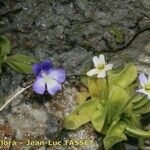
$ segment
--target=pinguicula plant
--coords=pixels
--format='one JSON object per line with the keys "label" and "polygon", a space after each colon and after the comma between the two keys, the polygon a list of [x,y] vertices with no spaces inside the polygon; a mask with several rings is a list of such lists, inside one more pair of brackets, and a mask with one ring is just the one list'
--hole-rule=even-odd
{"label": "pinguicula plant", "polygon": [[[86,82],[83,82],[88,89],[88,93],[80,93],[80,98],[82,98],[81,103],[76,106],[75,110],[71,113],[65,118],[64,123],[65,128],[71,130],[75,130],[84,125],[88,123],[92,124],[94,130],[102,134],[104,146],[105,150],[113,149],[117,143],[121,143],[123,141],[127,140],[127,136],[137,137],[141,141],[139,146],[143,148],[142,139],[145,138],[150,138],[150,131],[144,131],[140,122],[141,116],[143,114],[147,114],[150,110],[150,102],[149,98],[150,92],[150,83],[146,76],[142,74],[138,76],[137,67],[132,63],[127,64],[120,72],[116,69],[111,70],[113,65],[106,63],[104,55],[100,55],[99,57],[94,56],[93,60],[95,68],[88,72],[87,71],[87,75]],[[139,87],[142,86],[142,88]]]}
{"label": "pinguicula plant", "polygon": [[[147,78],[145,74],[140,74],[139,78],[136,66],[132,63],[127,64],[121,71],[116,70],[113,69],[113,65],[106,63],[104,55],[103,55],[93,57],[94,69],[87,72],[86,82],[84,83],[88,90],[87,92],[81,92],[79,96],[80,102],[77,106],[73,112],[64,119],[64,128],[71,130],[75,130],[84,125],[88,123],[91,123],[95,131],[100,133],[104,136],[103,141],[105,150],[113,149],[117,143],[127,140],[127,136],[132,136],[138,138],[140,142],[139,146],[143,149],[143,138],[150,138],[150,131],[144,131],[140,122],[141,118],[141,115],[150,112],[150,77]],[[12,69],[20,73],[29,74],[35,73],[34,74],[36,78],[33,84],[33,91],[39,94],[43,94],[47,90],[50,95],[53,95],[62,90],[62,84],[65,80],[66,77],[64,69],[60,68],[54,68],[52,64],[51,60],[44,60],[37,64],[37,60],[29,56],[19,54],[11,56],[11,48],[9,40],[2,35],[0,38],[0,73],[2,72],[3,64],[5,63],[9,65]],[[32,84],[27,87],[22,89],[18,92],[13,95],[0,109],[1,111],[16,97],[24,91],[32,86]]]}

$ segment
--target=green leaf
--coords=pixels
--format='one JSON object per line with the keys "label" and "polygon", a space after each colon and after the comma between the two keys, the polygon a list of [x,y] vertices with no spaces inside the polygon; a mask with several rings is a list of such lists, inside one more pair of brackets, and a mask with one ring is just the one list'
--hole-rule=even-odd
{"label": "green leaf", "polygon": [[126,131],[136,136],[142,137],[145,138],[150,138],[150,131],[145,131],[141,129],[131,126],[126,125],[128,126],[126,126]]}
{"label": "green leaf", "polygon": [[29,56],[24,55],[20,54],[16,55],[15,55],[8,57],[7,56],[6,62],[12,69],[20,73],[27,74],[33,73],[32,72],[32,67],[33,63],[37,62],[36,61],[35,59]]}
{"label": "green leaf", "polygon": [[89,96],[90,98],[90,94],[87,92],[81,92],[77,94],[77,100],[78,104],[81,104],[86,101]]}
{"label": "green leaf", "polygon": [[125,137],[124,131],[126,127],[126,123],[122,121],[120,121],[112,128],[113,127],[109,127],[112,129],[108,129],[109,131],[106,135],[103,141],[105,149],[106,150],[108,150],[114,146],[115,144],[124,140],[127,140],[126,135]]}
{"label": "green leaf", "polygon": [[126,122],[127,126],[126,127],[126,131],[129,136],[138,137],[136,136],[140,137],[149,138],[150,136],[150,131],[145,131],[141,129],[140,117],[138,116],[134,113],[131,113],[133,114],[129,117],[123,117],[123,120]]}
{"label": "green leaf", "polygon": [[108,113],[107,120],[109,125],[113,120],[114,120],[120,116],[123,111],[124,113],[124,111],[129,99],[129,96],[125,89],[117,85],[112,85],[109,89],[108,105],[107,110],[108,108]]}
{"label": "green leaf", "polygon": [[126,90],[130,96],[130,97],[134,97],[138,94],[135,92],[135,90],[138,85],[137,81],[136,83],[134,83],[127,87]]}
{"label": "green leaf", "polygon": [[70,114],[70,115],[65,118],[64,122],[64,126],[65,128],[70,130],[74,130],[87,123],[91,121],[93,114],[94,113],[97,111],[97,107],[98,99],[91,99],[93,100],[89,100],[80,105],[71,113]]}
{"label": "green leaf", "polygon": [[122,120],[126,122],[126,124],[127,124],[135,128],[139,128],[140,126],[140,116],[137,116],[132,110],[132,114],[129,116],[124,116],[123,115]]}
{"label": "green leaf", "polygon": [[6,55],[10,54],[11,50],[11,45],[9,40],[3,36],[1,36],[0,39],[0,52],[1,50],[0,54],[5,53]]}
{"label": "green leaf", "polygon": [[135,103],[141,100],[144,96],[141,94],[137,94],[132,100],[133,103]]}
{"label": "green leaf", "polygon": [[146,106],[149,102],[149,100],[146,96],[144,97],[138,101],[133,103],[133,108],[134,110],[139,109],[143,107],[145,107],[145,104]]}
{"label": "green leaf", "polygon": [[123,119],[126,123],[127,125],[125,131],[126,129],[126,133],[130,136],[135,137],[139,136],[137,137],[150,138],[150,131],[145,131],[141,129],[141,125],[139,116],[136,116],[133,112],[132,115],[129,117],[124,117]]}
{"label": "green leaf", "polygon": [[82,76],[80,80],[80,84],[81,83],[85,86],[87,87],[88,85],[87,77],[88,78],[87,76]]}
{"label": "green leaf", "polygon": [[92,98],[96,97],[100,97],[102,92],[106,86],[106,84],[105,79],[101,79],[94,77],[88,77],[88,86],[89,92]]}
{"label": "green leaf", "polygon": [[144,106],[137,109],[134,109],[134,112],[137,114],[142,115],[140,114],[145,114],[150,112],[150,101],[144,105],[142,105]]}
{"label": "green leaf", "polygon": [[92,117],[92,121],[91,119],[92,124],[97,131],[100,132],[101,132],[101,131],[103,128],[106,117],[106,109],[104,105],[101,105],[103,104],[99,102],[97,106],[97,111],[95,111]]}
{"label": "green leaf", "polygon": [[133,63],[129,63],[112,81],[111,80],[111,84],[116,84],[122,86],[124,88],[128,87],[130,84],[134,82],[137,77],[137,71],[136,67]]}
{"label": "green leaf", "polygon": [[126,106],[122,112],[127,116],[131,116],[133,109],[133,105],[130,101],[127,106]]}

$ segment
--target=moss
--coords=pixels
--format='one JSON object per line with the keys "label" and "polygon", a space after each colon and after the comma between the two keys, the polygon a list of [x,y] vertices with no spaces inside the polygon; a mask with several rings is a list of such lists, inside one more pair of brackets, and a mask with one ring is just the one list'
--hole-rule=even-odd
{"label": "moss", "polygon": [[116,28],[113,27],[109,29],[109,32],[113,35],[116,40],[116,42],[120,44],[124,42],[124,34],[123,30]]}

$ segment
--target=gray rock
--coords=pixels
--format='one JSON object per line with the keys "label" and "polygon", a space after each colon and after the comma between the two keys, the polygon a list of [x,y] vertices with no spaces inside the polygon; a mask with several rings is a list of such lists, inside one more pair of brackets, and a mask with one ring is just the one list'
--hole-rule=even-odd
{"label": "gray rock", "polygon": [[23,78],[23,75],[17,73],[12,70],[13,69],[7,68],[6,72],[2,73],[2,75],[0,81],[0,96],[4,96],[8,95],[13,91],[20,85]]}
{"label": "gray rock", "polygon": [[47,128],[45,132],[45,134],[48,139],[53,139],[51,140],[55,139],[54,140],[60,135],[58,135],[60,131],[61,131],[63,127],[62,126],[61,120],[55,116],[51,115],[49,115],[47,121],[46,120]]}
{"label": "gray rock", "polygon": [[146,9],[150,9],[150,1],[148,0],[141,0],[141,2]]}
{"label": "gray rock", "polygon": [[[150,5],[148,0],[96,0],[76,0],[72,1],[66,0],[54,0],[50,1],[44,0],[28,0],[24,1],[18,0],[13,1],[0,1],[0,15],[1,19],[0,24],[0,32],[9,38],[12,43],[12,54],[20,53],[30,55],[38,58],[41,60],[45,58],[51,58],[56,66],[63,66],[67,72],[67,76],[78,75],[84,74],[92,65],[92,59],[93,55],[98,55],[102,52],[108,50],[116,50],[126,45],[138,31],[150,27]],[[33,102],[29,101],[30,96],[35,98],[31,101],[36,101],[36,99],[41,98],[28,91],[29,95],[21,95],[15,99],[10,108],[4,111],[5,116],[3,121],[7,120],[15,134],[15,139],[22,139],[25,137],[37,138],[39,136],[44,139],[51,138],[56,138],[58,133],[62,128],[62,121],[75,107],[76,103],[75,99],[77,91],[75,87],[71,88],[69,83],[64,84],[64,91],[53,97],[42,97],[43,103],[46,109],[40,106],[34,107]],[[131,45],[124,50],[113,54],[109,53],[106,54],[108,61],[114,64],[115,67],[119,67],[131,61],[135,62],[139,71],[149,74],[150,72],[149,66],[150,58],[149,31],[143,33],[135,39]],[[0,95],[3,96],[10,95],[16,88],[20,86],[23,76],[7,68],[2,74],[0,82]],[[83,137],[87,137],[95,141],[95,135],[92,129],[88,127],[84,127],[72,133],[72,132],[69,133],[69,139],[73,138],[77,139]],[[113,28],[121,30],[124,34],[124,40],[122,43],[118,43],[115,36],[109,30]],[[81,147],[77,147],[79,150],[82,149],[96,150],[100,146],[96,142],[93,146]],[[66,147],[61,146],[59,147],[53,147],[53,149],[62,150]],[[51,147],[40,147],[39,150],[44,150],[51,149]],[[21,149],[36,149],[32,147],[24,147]],[[68,82],[75,82],[72,78]],[[70,147],[71,150],[76,148],[76,147]]]}
{"label": "gray rock", "polygon": [[138,150],[138,148],[134,146],[127,144],[125,144],[125,146],[126,150]]}
{"label": "gray rock", "polygon": [[[16,48],[15,48],[14,52],[20,52],[24,51],[28,53],[31,53],[36,56],[41,57],[41,55],[46,58],[46,55],[53,55],[57,52],[59,54],[66,51],[71,51],[74,46],[80,45],[88,50],[95,51],[99,51],[107,49],[107,45],[103,41],[102,37],[106,35],[106,37],[112,46],[113,44],[116,49],[121,46],[116,42],[115,38],[110,36],[109,29],[111,27],[121,28],[125,33],[125,43],[120,44],[123,45],[128,42],[136,31],[137,27],[137,20],[143,29],[144,27],[142,22],[149,24],[149,20],[145,21],[143,14],[149,14],[149,9],[141,7],[141,0],[133,1],[135,0],[128,0],[123,2],[118,0],[112,1],[113,0],[101,1],[96,0],[94,1],[89,0],[87,1],[82,0],[68,1],[39,1],[35,0],[29,1],[29,0],[24,3],[20,1],[12,4],[9,1],[6,6],[11,10],[9,11],[20,8],[23,10],[17,13],[12,13],[12,21],[4,21],[8,18],[7,14],[3,19],[3,25],[1,31],[7,30],[11,26],[11,30],[16,29],[20,31],[12,33],[17,36],[16,38],[17,44],[22,44]],[[23,39],[27,39],[32,43],[37,43],[30,49],[34,50],[32,52],[27,48],[22,46],[25,40]],[[5,14],[7,9],[3,8],[1,12]],[[142,1],[147,7],[148,5],[148,1]]]}

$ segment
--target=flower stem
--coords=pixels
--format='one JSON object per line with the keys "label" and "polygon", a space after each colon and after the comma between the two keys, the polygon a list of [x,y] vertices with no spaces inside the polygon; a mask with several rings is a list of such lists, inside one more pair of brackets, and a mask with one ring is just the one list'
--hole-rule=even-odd
{"label": "flower stem", "polygon": [[24,88],[23,88],[16,93],[9,99],[8,99],[4,105],[0,108],[0,112],[8,105],[12,102],[12,100],[22,93],[23,92],[32,86],[32,84],[28,86]]}
{"label": "flower stem", "polygon": [[106,84],[107,88],[106,86],[107,91],[107,95],[106,104],[106,110],[107,114],[106,115],[107,125],[109,125],[108,111],[108,107],[109,93],[109,88],[108,75],[106,71]]}
{"label": "flower stem", "polygon": [[[106,71],[106,83],[108,90],[109,88],[108,75]],[[108,91],[108,93],[109,93],[109,92]]]}

